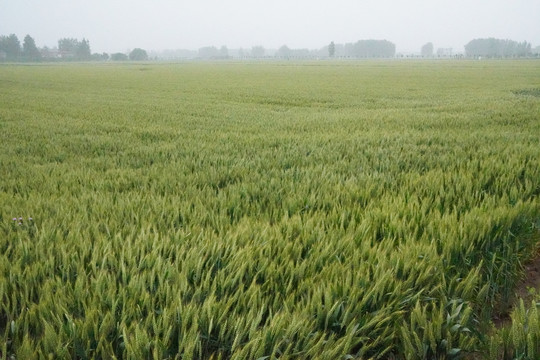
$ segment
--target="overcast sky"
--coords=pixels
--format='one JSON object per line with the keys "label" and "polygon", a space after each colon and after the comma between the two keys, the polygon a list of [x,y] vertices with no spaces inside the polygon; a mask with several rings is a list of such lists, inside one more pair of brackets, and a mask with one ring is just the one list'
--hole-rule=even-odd
{"label": "overcast sky", "polygon": [[492,37],[531,42],[534,47],[540,45],[540,0],[331,0],[198,0],[0,0],[0,35],[15,33],[21,41],[29,33],[39,46],[57,46],[57,40],[63,37],[85,38],[90,41],[92,52],[123,52],[138,47],[148,50],[177,49],[197,49],[204,46],[226,46],[230,49],[262,45],[267,48],[278,48],[285,44],[291,48],[320,48],[332,41],[336,43],[354,42],[361,39],[385,39],[395,43],[398,51],[418,51],[424,43],[431,41],[436,48],[442,47],[462,51],[465,44],[473,38]]}

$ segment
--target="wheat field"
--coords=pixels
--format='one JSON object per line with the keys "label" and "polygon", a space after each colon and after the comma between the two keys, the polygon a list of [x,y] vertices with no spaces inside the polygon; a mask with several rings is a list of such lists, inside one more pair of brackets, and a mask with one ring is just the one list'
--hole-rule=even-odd
{"label": "wheat field", "polygon": [[511,329],[494,330],[491,319],[509,303],[525,262],[535,255],[540,224],[540,62],[536,61],[316,61],[308,62],[85,64],[0,65],[0,354],[3,359],[378,359],[538,358],[540,346],[536,304],[522,303],[512,315]]}

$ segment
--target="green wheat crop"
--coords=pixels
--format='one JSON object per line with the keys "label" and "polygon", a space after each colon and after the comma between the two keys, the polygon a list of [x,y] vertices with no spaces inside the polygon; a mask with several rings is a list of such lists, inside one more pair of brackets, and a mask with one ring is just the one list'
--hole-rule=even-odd
{"label": "green wheat crop", "polygon": [[[456,359],[476,353],[501,353],[504,346],[497,336],[488,337],[491,316],[510,299],[523,262],[532,255],[540,225],[540,98],[535,95],[540,83],[539,61],[417,61],[293,63],[78,64],[26,66],[0,65],[0,356],[4,359],[369,359]],[[520,305],[514,316],[515,347],[523,353],[538,354],[537,337],[523,335],[524,323],[538,323],[536,311]]]}

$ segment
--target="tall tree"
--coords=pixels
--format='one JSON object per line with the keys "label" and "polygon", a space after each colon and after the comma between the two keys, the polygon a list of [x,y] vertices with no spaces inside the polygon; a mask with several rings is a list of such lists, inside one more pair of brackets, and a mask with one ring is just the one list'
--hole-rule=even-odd
{"label": "tall tree", "polygon": [[278,50],[276,54],[277,57],[284,58],[288,58],[291,56],[291,52],[290,48],[286,45],[282,45]]}
{"label": "tall tree", "polygon": [[83,39],[78,45],[76,51],[76,56],[78,60],[90,60],[91,58],[91,51],[89,42],[90,41],[83,38]]}
{"label": "tall tree", "polygon": [[19,40],[15,34],[11,34],[8,36],[0,36],[0,51],[4,52],[6,60],[11,61],[18,60],[21,52],[21,46]]}
{"label": "tall tree", "polygon": [[434,47],[432,42],[427,42],[429,43],[424,44],[421,49],[421,53],[422,57],[432,57],[433,55],[433,53]]}
{"label": "tall tree", "polygon": [[140,48],[136,48],[132,50],[129,55],[129,59],[133,61],[144,61],[148,60],[148,56],[146,51]]}
{"label": "tall tree", "polygon": [[334,57],[335,53],[335,44],[332,40],[328,47],[328,51],[329,57]]}
{"label": "tall tree", "polygon": [[37,61],[41,59],[41,55],[35,43],[35,41],[30,35],[26,35],[23,42],[23,56],[25,60],[30,61]]}

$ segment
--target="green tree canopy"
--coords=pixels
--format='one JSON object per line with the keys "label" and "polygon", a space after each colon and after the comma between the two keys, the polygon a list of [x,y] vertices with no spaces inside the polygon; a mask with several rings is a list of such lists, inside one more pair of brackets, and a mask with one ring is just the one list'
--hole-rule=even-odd
{"label": "green tree canopy", "polygon": [[63,38],[58,40],[58,48],[60,55],[63,59],[74,59],[76,55],[77,50],[79,46],[79,43],[77,39],[73,38]]}
{"label": "green tree canopy", "polygon": [[525,41],[521,43],[511,40],[505,39],[507,40],[492,38],[485,39],[474,39],[465,45],[466,56],[477,57],[481,56],[486,57],[519,57],[526,56],[531,54],[531,44]]}
{"label": "green tree canopy", "polygon": [[335,54],[339,56],[357,58],[383,58],[394,57],[396,47],[394,43],[386,40],[360,40],[355,43],[347,43],[343,45],[339,44],[335,44]]}
{"label": "green tree canopy", "polygon": [[136,48],[132,50],[129,55],[129,59],[133,61],[144,61],[148,60],[148,56],[146,51],[143,49],[140,48]]}
{"label": "green tree canopy", "polygon": [[432,57],[433,55],[433,53],[434,47],[432,42],[427,42],[429,43],[424,44],[421,49],[421,53],[422,57]]}
{"label": "green tree canopy", "polygon": [[114,61],[126,61],[128,60],[128,56],[126,54],[122,53],[113,53],[110,57],[111,60]]}
{"label": "green tree canopy", "polygon": [[92,58],[89,40],[83,38],[81,42],[75,38],[63,38],[58,41],[58,47],[60,54],[63,59],[80,60],[89,60]]}
{"label": "green tree canopy", "polygon": [[18,60],[21,52],[21,47],[20,42],[18,38],[15,34],[11,34],[8,36],[0,36],[0,52],[5,53],[5,59],[9,61],[13,61]]}
{"label": "green tree canopy", "polygon": [[89,41],[83,38],[83,40],[82,41],[78,43],[78,45],[76,49],[76,58],[79,60],[90,60],[91,58],[91,51]]}
{"label": "green tree canopy", "polygon": [[276,54],[277,57],[285,58],[289,58],[291,56],[291,52],[290,48],[286,45],[282,45],[278,50]]}
{"label": "green tree canopy", "polygon": [[23,51],[22,51],[24,59],[28,61],[37,61],[41,59],[41,55],[35,43],[35,41],[30,35],[26,35],[23,42]]}
{"label": "green tree canopy", "polygon": [[335,53],[335,43],[333,41],[329,44],[328,49],[328,53],[330,57],[334,57]]}
{"label": "green tree canopy", "polygon": [[395,55],[395,45],[387,40],[361,40],[354,44],[354,51],[355,57],[375,58],[392,57]]}

